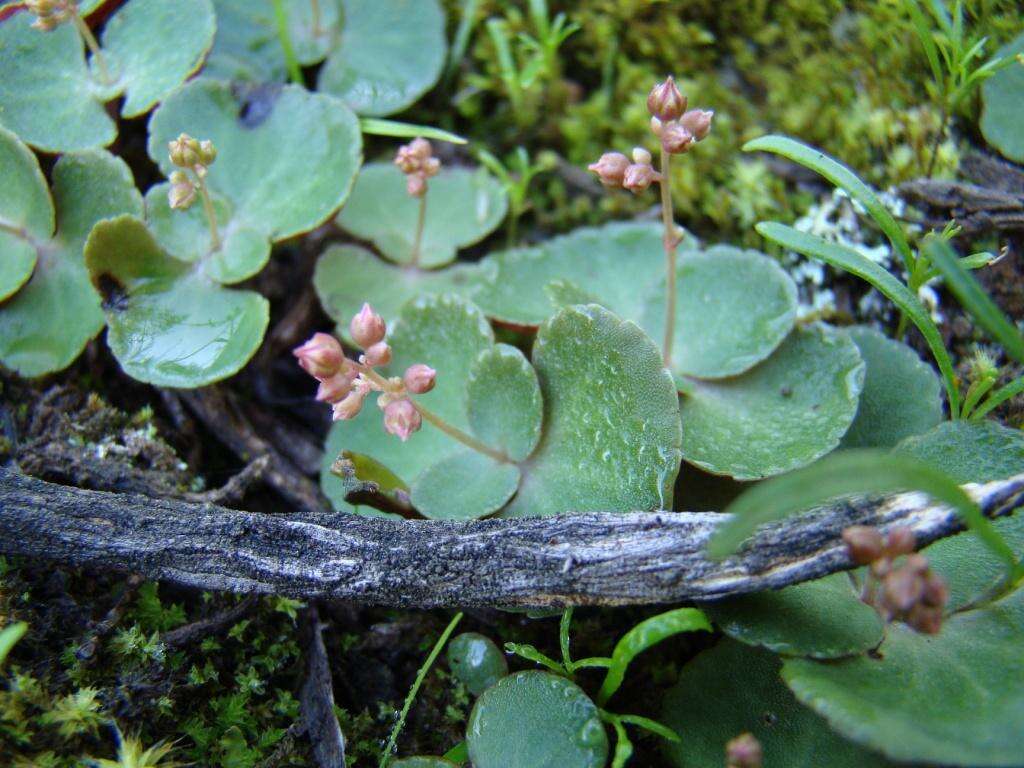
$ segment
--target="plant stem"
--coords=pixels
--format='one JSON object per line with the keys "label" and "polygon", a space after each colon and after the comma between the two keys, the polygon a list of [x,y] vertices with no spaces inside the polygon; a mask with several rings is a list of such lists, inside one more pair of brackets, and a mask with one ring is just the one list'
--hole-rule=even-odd
{"label": "plant stem", "polygon": [[76,5],[69,3],[67,6],[69,14],[77,30],[89,49],[96,63],[99,70],[101,82],[108,86],[112,81],[98,42],[87,24],[78,12]]}
{"label": "plant stem", "polygon": [[196,186],[202,199],[205,212],[208,220],[208,224],[210,232],[212,251],[219,251],[222,245],[219,235],[215,211],[205,181],[196,173]]}
{"label": "plant stem", "polygon": [[676,250],[679,240],[674,224],[670,182],[670,153],[662,149],[660,167],[661,178],[660,185],[663,231],[663,242],[666,259],[666,308],[663,346],[662,350],[664,365],[670,369],[676,319],[676,300],[677,288],[676,284],[677,262]]}
{"label": "plant stem", "polygon": [[419,266],[425,220],[427,201],[427,193],[425,189],[423,193],[420,197],[420,201],[411,258],[411,266],[416,269]]}
{"label": "plant stem", "polygon": [[322,18],[319,0],[311,0],[312,20],[312,30],[314,35],[318,36],[322,34]]}
{"label": "plant stem", "polygon": [[272,0],[276,27],[290,79],[296,84],[304,86],[304,80],[300,66],[295,55],[288,28],[288,20],[282,0]]}
{"label": "plant stem", "polygon": [[933,174],[938,152],[943,138],[946,132],[947,126],[949,119],[949,109],[944,104],[941,116],[940,125],[932,144],[930,156],[926,172],[926,178],[931,178]]}
{"label": "plant stem", "polygon": [[5,222],[0,219],[0,231],[6,232],[19,238],[31,242],[32,239],[26,230],[22,227]]}
{"label": "plant stem", "polygon": [[414,406],[424,419],[449,436],[465,445],[473,450],[483,454],[501,463],[511,463],[509,457],[503,453],[495,450],[473,437],[447,422],[437,415],[414,400],[410,399]]}

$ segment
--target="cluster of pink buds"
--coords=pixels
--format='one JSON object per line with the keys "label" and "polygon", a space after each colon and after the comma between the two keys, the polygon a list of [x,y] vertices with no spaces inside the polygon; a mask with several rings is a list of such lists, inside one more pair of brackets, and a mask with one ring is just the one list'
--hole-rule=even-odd
{"label": "cluster of pink buds", "polygon": [[[686,153],[692,146],[706,137],[710,131],[714,112],[699,109],[687,110],[687,98],[679,90],[670,75],[665,81],[654,86],[647,98],[647,106],[651,116],[651,127],[654,134],[659,138],[663,152],[670,154]],[[631,159],[622,153],[612,152],[603,154],[597,162],[589,165],[587,169],[597,174],[602,184],[607,187],[624,188],[636,193],[646,190],[651,183],[661,181],[661,176],[653,167],[650,153],[640,148],[635,148]]]}
{"label": "cluster of pink buds", "polygon": [[401,146],[397,152],[394,163],[406,176],[406,187],[408,194],[414,197],[423,197],[427,189],[427,180],[439,172],[441,165],[440,160],[432,156],[432,145],[428,140],[418,137],[408,144]]}
{"label": "cluster of pink buds", "polygon": [[350,321],[350,335],[363,352],[356,360],[347,358],[338,340],[332,335],[319,332],[293,351],[301,367],[320,382],[316,399],[331,405],[333,420],[350,420],[361,412],[366,397],[373,392],[379,393],[378,406],[383,412],[385,430],[405,441],[422,426],[422,416],[409,395],[427,393],[435,386],[436,372],[425,364],[415,364],[409,367],[402,377],[386,378],[376,372],[375,367],[386,365],[391,361],[391,349],[385,340],[387,330],[385,322],[367,303]]}
{"label": "cluster of pink buds", "polygon": [[750,732],[745,732],[727,742],[726,747],[726,768],[763,768],[763,749],[761,744]]}
{"label": "cluster of pink buds", "polygon": [[944,608],[948,600],[948,588],[943,578],[932,571],[926,558],[915,552],[915,535],[909,528],[895,528],[886,536],[874,528],[866,526],[851,526],[843,531],[842,536],[853,562],[870,567],[862,598],[866,602],[874,606],[886,621],[900,620],[921,634],[936,634],[941,630]]}

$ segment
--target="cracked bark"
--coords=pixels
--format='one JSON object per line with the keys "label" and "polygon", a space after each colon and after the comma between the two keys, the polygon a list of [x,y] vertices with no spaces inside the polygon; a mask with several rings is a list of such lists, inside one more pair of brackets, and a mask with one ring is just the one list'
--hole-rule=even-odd
{"label": "cracked bark", "polygon": [[[255,514],[202,504],[130,494],[115,494],[56,485],[0,468],[0,552],[90,568],[124,570],[201,589],[345,600],[400,607],[560,607],[570,605],[621,605],[702,601],[787,586],[853,567],[839,536],[849,524],[873,525],[885,530],[897,525],[913,528],[920,546],[963,529],[955,513],[917,493],[897,494],[884,499],[844,501],[761,528],[735,556],[721,561],[708,560],[703,551],[708,538],[725,517],[715,513],[672,513],[580,514],[546,518],[452,522],[345,517],[336,529],[291,516]],[[966,487],[989,517],[1008,514],[1024,505],[1023,473],[1008,480]]]}

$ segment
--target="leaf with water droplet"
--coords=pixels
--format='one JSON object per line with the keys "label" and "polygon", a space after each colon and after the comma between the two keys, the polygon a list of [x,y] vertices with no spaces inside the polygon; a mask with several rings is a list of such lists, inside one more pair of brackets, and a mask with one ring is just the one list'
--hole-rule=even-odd
{"label": "leaf with water droplet", "polygon": [[464,450],[435,463],[420,474],[412,485],[411,494],[412,503],[423,516],[434,519],[473,519],[490,515],[503,507],[517,490],[521,473],[515,464],[499,461],[472,450]]}
{"label": "leaf with water droplet", "polygon": [[767,651],[725,638],[712,648],[701,653],[683,667],[677,683],[665,696],[660,720],[680,735],[680,742],[663,744],[668,763],[675,768],[722,768],[727,742],[745,732],[752,733],[762,745],[765,765],[775,768],[882,768],[891,764],[882,757],[863,749],[833,733],[826,721],[799,703],[779,679],[780,659]]}
{"label": "leaf with water droplet", "polygon": [[958,483],[987,482],[1008,478],[1024,471],[1024,434],[1018,429],[1009,428],[992,421],[974,421],[959,420],[943,422],[928,432],[905,439],[895,448],[894,452],[916,458],[938,468]]}
{"label": "leaf with water droplet", "polygon": [[0,301],[9,298],[29,279],[37,262],[37,242],[48,240],[53,233],[55,221],[54,207],[47,185],[35,156],[12,132],[0,128],[0,176],[4,181],[0,191]]}
{"label": "leaf with water droplet", "polygon": [[525,671],[505,677],[489,688],[477,699],[469,718],[466,737],[471,762],[477,768],[603,768],[608,754],[608,740],[595,705],[576,684],[562,677],[542,671]]}
{"label": "leaf with water droplet", "polygon": [[[124,213],[142,214],[142,202],[127,164],[103,150],[64,155],[53,168],[53,203],[38,178],[24,146],[11,142],[14,136],[4,131],[0,152],[5,190],[0,207],[0,219],[10,217],[35,238],[38,263],[28,280],[0,306],[0,361],[23,376],[32,378],[64,369],[76,359],[87,343],[102,330],[104,323],[99,296],[92,287],[83,260],[83,247],[93,225],[99,220]],[[25,252],[20,240],[0,232],[0,250],[13,243],[16,252]],[[56,229],[54,233],[54,209],[56,209]]]}
{"label": "leaf with water droplet", "polygon": [[[425,215],[418,264],[425,268],[442,266],[454,260],[458,250],[481,240],[500,224],[507,212],[507,195],[502,185],[484,169],[442,168],[440,172],[428,180]],[[399,264],[410,264],[413,260],[421,199],[407,194],[404,174],[392,163],[372,163],[364,166],[355,183],[352,193],[338,217],[338,225],[357,237],[372,242],[386,258]]]}
{"label": "leaf with water droplet", "polygon": [[691,379],[691,389],[682,396],[683,453],[686,460],[708,471],[747,480],[770,476],[804,466],[834,449],[854,419],[863,382],[864,365],[857,348],[849,337],[823,325],[797,328],[771,357],[739,377],[714,381]]}
{"label": "leaf with water droplet", "polygon": [[882,640],[884,626],[876,611],[861,601],[855,592],[846,573],[835,575],[776,591],[769,591],[733,598],[707,605],[707,612],[724,633],[747,644],[760,646],[777,653],[818,658],[835,658],[863,652],[877,646]]}
{"label": "leaf with water droplet", "polygon": [[504,453],[515,461],[523,461],[533,452],[541,436],[543,404],[536,372],[518,349],[505,344],[497,344],[494,348],[484,351],[475,362],[467,381],[467,401],[468,417],[474,433],[486,444]]}
{"label": "leaf with water droplet", "polygon": [[890,339],[879,331],[865,326],[845,330],[857,346],[866,365],[864,385],[861,393],[856,417],[841,442],[842,448],[892,447],[907,437],[927,432],[943,420],[941,381],[933,368],[921,360],[913,350],[903,343]]}
{"label": "leaf with water droplet", "polygon": [[452,673],[463,683],[472,695],[478,695],[508,674],[508,664],[504,654],[490,638],[476,632],[466,632],[458,635],[451,640],[447,649],[447,660]]}
{"label": "leaf with water droplet", "polygon": [[412,104],[436,82],[440,75],[446,54],[445,23],[444,12],[438,0],[420,0],[398,3],[373,0],[341,0],[343,22],[340,40],[333,48],[318,75],[317,90],[334,94],[343,99],[359,114],[379,117],[399,112]]}
{"label": "leaf with water droplet", "polygon": [[[984,81],[981,90],[983,108],[979,127],[987,142],[1009,159],[1019,163],[1024,161],[1024,136],[1021,131],[1021,105],[1024,100],[1024,67],[1015,62]],[[996,52],[996,56],[1012,58],[1024,52],[1024,34],[1020,34]]]}
{"label": "leaf with water droplet", "polygon": [[191,269],[188,264],[165,253],[141,220],[130,215],[101,221],[93,228],[85,247],[85,264],[96,287],[105,292],[104,309],[109,327],[106,341],[124,370],[135,379],[159,386],[196,387],[216,382],[237,372],[259,348],[269,319],[269,303],[256,292],[227,289]]}

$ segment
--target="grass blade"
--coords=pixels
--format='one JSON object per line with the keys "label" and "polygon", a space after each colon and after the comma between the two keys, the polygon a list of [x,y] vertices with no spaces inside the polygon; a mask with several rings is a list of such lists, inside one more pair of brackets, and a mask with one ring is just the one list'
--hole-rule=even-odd
{"label": "grass blade", "polygon": [[906,237],[897,222],[872,189],[851,170],[819,150],[785,136],[769,135],[747,142],[743,147],[743,151],[765,151],[780,155],[816,172],[834,185],[843,189],[854,199],[861,203],[889,239],[893,247],[900,255],[908,272],[913,272],[915,258]]}
{"label": "grass blade", "polygon": [[968,526],[997,557],[1004,561],[1012,574],[1018,567],[1016,556],[970,496],[945,474],[918,460],[878,450],[848,450],[833,454],[812,465],[758,484],[738,497],[727,509],[734,516],[719,528],[707,546],[712,557],[724,557],[735,551],[760,525],[808,510],[840,497],[906,491],[920,491],[955,510]]}
{"label": "grass blade", "polygon": [[1012,397],[1024,392],[1024,377],[1020,377],[995,391],[978,407],[971,412],[971,420],[979,420],[991,411]]}
{"label": "grass blade", "polygon": [[22,637],[27,631],[29,625],[25,622],[19,622],[8,625],[0,633],[0,667],[2,667],[4,661],[12,648]]}
{"label": "grass blade", "polygon": [[887,270],[853,250],[777,222],[760,222],[755,229],[765,238],[786,248],[824,262],[855,275],[870,283],[901,309],[918,328],[932,352],[944,380],[952,418],[956,418],[960,410],[960,401],[954,369],[939,332],[927,311],[910,290]]}
{"label": "grass blade", "polygon": [[963,267],[949,243],[939,238],[931,237],[925,241],[923,250],[930,263],[942,274],[948,287],[956,297],[960,303],[991,336],[1003,346],[1007,353],[1017,362],[1024,363],[1024,339],[1018,329],[1002,312],[973,275]]}

